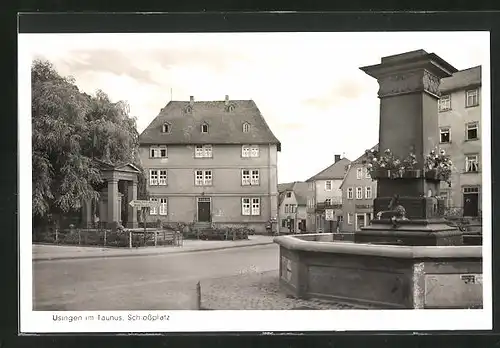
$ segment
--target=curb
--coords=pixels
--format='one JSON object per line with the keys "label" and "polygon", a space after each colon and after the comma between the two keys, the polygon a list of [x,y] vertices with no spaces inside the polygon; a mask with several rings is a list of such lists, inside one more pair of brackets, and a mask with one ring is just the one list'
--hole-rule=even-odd
{"label": "curb", "polygon": [[259,246],[275,244],[271,241],[269,242],[262,242],[249,245],[224,246],[220,247],[199,249],[191,250],[182,250],[174,252],[158,253],[150,253],[128,254],[104,255],[71,256],[52,257],[38,258],[33,258],[31,262],[46,261],[68,260],[85,259],[112,258],[123,257],[156,256],[162,256],[171,254],[190,253],[208,251],[213,251],[238,248]]}

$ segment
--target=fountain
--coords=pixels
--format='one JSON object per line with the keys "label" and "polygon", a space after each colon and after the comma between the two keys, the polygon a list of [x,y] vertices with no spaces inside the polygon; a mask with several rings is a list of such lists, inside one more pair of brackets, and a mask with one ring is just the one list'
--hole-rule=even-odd
{"label": "fountain", "polygon": [[443,217],[444,203],[439,196],[440,181],[445,178],[438,172],[439,166],[429,165],[429,161],[439,157],[434,150],[439,143],[438,136],[437,102],[439,97],[439,86],[441,78],[450,76],[458,70],[435,54],[418,50],[382,58],[380,64],[360,68],[367,74],[377,79],[379,84],[380,112],[379,147],[382,159],[392,158],[398,166],[386,167],[384,163],[373,170],[372,177],[378,181],[374,210],[376,217],[369,225],[356,232],[354,243],[333,242],[333,234],[317,234],[276,237],[275,242],[280,245],[280,285],[283,291],[298,298],[320,298],[350,303],[369,308],[392,308],[413,309],[436,308],[482,308],[482,246],[463,245],[462,231],[448,225]]}

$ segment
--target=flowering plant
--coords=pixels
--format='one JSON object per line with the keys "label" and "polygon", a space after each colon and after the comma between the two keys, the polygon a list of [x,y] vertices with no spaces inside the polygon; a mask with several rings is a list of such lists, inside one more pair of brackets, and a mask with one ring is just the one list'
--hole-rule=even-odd
{"label": "flowering plant", "polygon": [[425,161],[425,173],[436,173],[436,177],[439,179],[447,182],[450,187],[451,185],[451,176],[453,164],[450,158],[442,148],[439,152],[433,150],[426,156]]}
{"label": "flowering plant", "polygon": [[395,156],[390,149],[386,149],[381,155],[378,151],[372,149],[365,152],[367,156],[367,166],[369,173],[372,178],[376,178],[376,173],[381,170],[385,170],[390,171],[390,177],[395,178],[402,177],[405,172],[412,170],[414,170],[417,163],[415,154],[410,152],[408,156],[402,160]]}

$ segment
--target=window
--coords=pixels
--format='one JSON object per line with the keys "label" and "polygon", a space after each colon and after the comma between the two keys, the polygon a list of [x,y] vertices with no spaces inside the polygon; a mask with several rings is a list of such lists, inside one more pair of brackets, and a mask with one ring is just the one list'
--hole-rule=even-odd
{"label": "window", "polygon": [[365,168],[365,178],[369,179],[371,178],[370,173],[368,169],[369,168]]}
{"label": "window", "polygon": [[466,167],[465,171],[468,172],[478,172],[479,168],[479,162],[478,155],[467,155],[466,158]]}
{"label": "window", "polygon": [[243,169],[241,172],[241,185],[246,186],[255,185],[259,185],[259,171],[258,169],[254,169],[250,170],[251,169]]}
{"label": "window", "polygon": [[349,199],[353,199],[353,188],[351,187],[349,187],[347,191],[347,198]]}
{"label": "window", "polygon": [[159,202],[159,215],[167,215],[167,198],[161,198]]}
{"label": "window", "polygon": [[[158,206],[155,205],[155,206],[150,207],[149,210],[150,215],[157,215],[158,213]],[[150,201],[156,203],[158,203],[158,198],[150,198]]]}
{"label": "window", "polygon": [[479,94],[478,89],[476,89],[472,90],[466,91],[466,107],[471,107],[479,105]]}
{"label": "window", "polygon": [[473,123],[468,123],[466,126],[466,140],[474,140],[478,139],[478,123],[476,122],[471,122]]}
{"label": "window", "polygon": [[198,186],[208,186],[212,185],[212,170],[196,170],[195,173],[195,185]]}
{"label": "window", "polygon": [[243,126],[243,131],[244,133],[248,133],[250,129],[250,124],[248,123],[244,123]]}
{"label": "window", "polygon": [[362,172],[362,168],[357,168],[356,175],[357,179],[362,179],[363,174]]}
{"label": "window", "polygon": [[331,180],[327,180],[325,183],[325,190],[327,191],[331,191],[332,189],[332,182]]}
{"label": "window", "polygon": [[150,170],[150,176],[149,185],[152,186],[158,185],[158,170]]}
{"label": "window", "polygon": [[287,227],[287,220],[285,219],[280,220],[282,221],[281,227],[285,227],[283,228]]}
{"label": "window", "polygon": [[451,96],[449,95],[444,95],[439,99],[438,106],[438,111],[441,112],[451,110]]}
{"label": "window", "polygon": [[201,125],[201,132],[204,133],[208,133],[209,129],[209,128],[208,124],[205,123]]}
{"label": "window", "polygon": [[212,145],[196,145],[195,148],[195,158],[212,158]]}
{"label": "window", "polygon": [[259,146],[257,145],[252,145],[250,148],[250,157],[255,157],[253,158],[259,157]]}
{"label": "window", "polygon": [[162,145],[158,146],[151,146],[150,149],[150,158],[163,158],[167,157],[167,146],[165,145]]}
{"label": "window", "polygon": [[363,192],[362,187],[356,187],[356,199],[362,199],[363,197]]}
{"label": "window", "polygon": [[159,176],[158,185],[167,185],[167,170],[165,169],[161,169],[163,170],[159,170]]}
{"label": "window", "polygon": [[353,213],[352,215],[352,213],[348,213],[347,216],[347,222],[348,224],[352,224]]}
{"label": "window", "polygon": [[444,128],[440,128],[440,143],[450,143],[450,128],[448,127],[442,127]]}
{"label": "window", "polygon": [[477,187],[464,187],[463,189],[463,193],[479,193],[479,188]]}
{"label": "window", "polygon": [[242,157],[259,157],[259,146],[257,145],[242,145]]}
{"label": "window", "polygon": [[289,213],[290,211],[290,207],[289,209],[290,205],[289,204],[285,204],[284,211],[285,213]]}
{"label": "window", "polygon": [[368,199],[372,199],[372,188],[370,186],[366,186],[368,187],[365,187],[365,198]]}
{"label": "window", "polygon": [[242,198],[242,215],[251,215],[255,216],[256,215],[260,215],[260,198]]}
{"label": "window", "polygon": [[291,192],[286,192],[286,197],[289,198],[291,197]]}
{"label": "window", "polygon": [[325,198],[325,204],[329,206],[333,205],[332,204],[332,199],[331,198],[327,198],[326,200]]}
{"label": "window", "polygon": [[171,128],[170,124],[166,123],[164,124],[163,124],[162,128],[162,132],[165,133],[169,133]]}

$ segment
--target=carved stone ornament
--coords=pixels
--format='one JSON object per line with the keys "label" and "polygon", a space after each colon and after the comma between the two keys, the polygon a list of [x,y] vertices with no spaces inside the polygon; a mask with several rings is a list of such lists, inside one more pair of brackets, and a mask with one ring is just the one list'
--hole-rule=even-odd
{"label": "carved stone ornament", "polygon": [[413,71],[411,72],[401,73],[384,77],[379,80],[379,87],[378,96],[381,97],[392,96],[414,92],[421,92],[425,90],[435,95],[439,95],[439,86],[440,82],[439,78],[427,71]]}
{"label": "carved stone ornament", "polygon": [[439,89],[440,83],[440,79],[436,76],[427,71],[424,71],[423,82],[423,86],[425,91],[427,91],[432,94],[439,96],[440,94]]}

